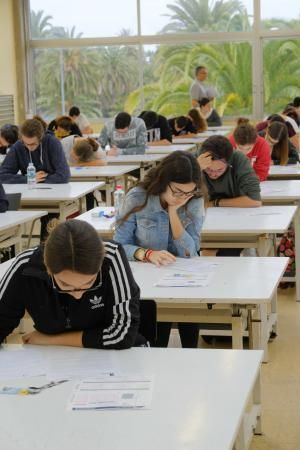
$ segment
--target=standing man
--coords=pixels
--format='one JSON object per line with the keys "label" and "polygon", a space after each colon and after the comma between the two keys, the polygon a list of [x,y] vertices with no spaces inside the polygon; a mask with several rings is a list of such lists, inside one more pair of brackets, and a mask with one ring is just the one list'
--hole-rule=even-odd
{"label": "standing man", "polygon": [[196,78],[193,82],[190,89],[191,102],[193,107],[199,107],[199,101],[203,98],[209,98],[210,100],[217,96],[217,93],[214,87],[208,85],[204,83],[207,78],[208,74],[208,69],[204,66],[197,66],[195,70],[195,74]]}

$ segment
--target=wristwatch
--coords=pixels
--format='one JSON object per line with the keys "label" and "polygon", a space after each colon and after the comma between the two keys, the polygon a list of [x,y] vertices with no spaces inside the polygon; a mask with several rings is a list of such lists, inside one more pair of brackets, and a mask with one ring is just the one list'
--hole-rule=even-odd
{"label": "wristwatch", "polygon": [[134,258],[139,261],[144,261],[145,259],[146,253],[148,249],[145,249],[140,247],[140,248],[137,249],[134,254]]}

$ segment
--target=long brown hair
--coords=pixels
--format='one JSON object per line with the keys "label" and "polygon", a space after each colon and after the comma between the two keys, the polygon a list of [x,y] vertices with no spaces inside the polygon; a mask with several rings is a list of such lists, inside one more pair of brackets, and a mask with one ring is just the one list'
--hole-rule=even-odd
{"label": "long brown hair", "polygon": [[238,118],[236,128],[234,129],[233,136],[236,143],[237,144],[241,145],[254,144],[256,140],[257,136],[257,133],[255,127],[250,124],[249,119],[240,117],[242,118]]}
{"label": "long brown hair", "polygon": [[144,202],[140,205],[133,208],[118,221],[118,225],[120,225],[126,221],[131,214],[141,211],[146,205],[150,195],[159,195],[165,192],[170,183],[173,182],[183,184],[194,182],[199,192],[192,197],[189,201],[193,198],[200,198],[203,194],[202,187],[203,187],[200,167],[195,156],[189,153],[182,151],[175,151],[162,160],[158,165],[158,166],[148,171],[143,181],[142,181],[137,185],[144,189],[146,194]]}
{"label": "long brown hair", "polygon": [[266,132],[270,137],[278,142],[273,147],[271,156],[273,160],[279,160],[281,165],[286,165],[288,161],[288,156],[289,152],[288,147],[288,133],[287,126],[283,123],[275,121],[270,123],[268,127]]}
{"label": "long brown hair", "polygon": [[57,274],[64,270],[68,270],[83,274],[94,274],[98,272],[101,267],[104,257],[104,247],[101,239],[94,228],[86,222],[74,219],[66,221],[62,223],[54,223],[54,227],[50,233],[44,245],[44,262],[48,270],[52,274]]}
{"label": "long brown hair", "polygon": [[197,108],[193,108],[188,111],[188,115],[192,122],[194,127],[195,127],[196,131],[200,133],[206,131],[207,129],[208,128],[206,119],[204,119]]}

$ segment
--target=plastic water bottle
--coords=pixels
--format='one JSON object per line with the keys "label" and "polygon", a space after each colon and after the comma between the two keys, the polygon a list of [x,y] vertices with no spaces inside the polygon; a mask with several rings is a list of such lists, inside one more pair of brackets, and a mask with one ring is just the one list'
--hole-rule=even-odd
{"label": "plastic water bottle", "polygon": [[34,188],[36,185],[36,169],[33,163],[31,161],[28,165],[27,170],[27,183],[28,189],[34,189]]}
{"label": "plastic water bottle", "polygon": [[121,185],[117,185],[113,195],[114,197],[114,201],[115,213],[117,216],[121,208],[125,197],[125,193],[122,186]]}

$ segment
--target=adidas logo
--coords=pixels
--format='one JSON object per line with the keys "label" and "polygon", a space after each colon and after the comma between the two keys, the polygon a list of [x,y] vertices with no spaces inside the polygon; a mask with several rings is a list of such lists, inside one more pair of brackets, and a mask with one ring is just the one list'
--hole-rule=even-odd
{"label": "adidas logo", "polygon": [[89,300],[90,302],[93,306],[91,306],[91,309],[100,308],[98,307],[103,307],[104,305],[104,303],[101,303],[102,299],[102,297],[101,296],[97,297],[96,295],[91,299]]}

